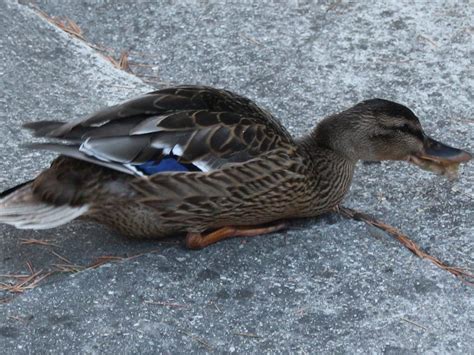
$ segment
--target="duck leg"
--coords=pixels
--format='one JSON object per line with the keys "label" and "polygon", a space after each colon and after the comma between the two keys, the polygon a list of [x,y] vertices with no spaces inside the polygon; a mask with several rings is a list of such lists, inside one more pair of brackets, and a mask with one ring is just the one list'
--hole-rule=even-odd
{"label": "duck leg", "polygon": [[269,226],[234,226],[224,227],[211,232],[207,234],[195,233],[189,233],[187,234],[185,243],[187,248],[192,249],[201,249],[219,241],[230,238],[237,237],[251,237],[275,232],[283,229],[287,227],[287,223],[281,223]]}

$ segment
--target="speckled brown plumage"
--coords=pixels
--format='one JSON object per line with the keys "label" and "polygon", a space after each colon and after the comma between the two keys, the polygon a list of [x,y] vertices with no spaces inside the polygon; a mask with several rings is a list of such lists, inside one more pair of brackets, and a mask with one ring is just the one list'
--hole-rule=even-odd
{"label": "speckled brown plumage", "polygon": [[[62,141],[38,144],[33,147],[52,150],[62,154],[32,182],[9,192],[0,203],[0,221],[22,228],[44,228],[61,224],[58,218],[51,217],[52,213],[64,213],[65,222],[78,216],[104,224],[126,235],[135,237],[158,238],[182,232],[193,238],[208,230],[222,229],[222,235],[252,235],[253,231],[266,230],[247,228],[290,218],[315,216],[332,209],[340,203],[349,188],[356,162],[360,160],[410,160],[412,156],[435,165],[438,160],[452,164],[470,160],[467,153],[443,145],[436,151],[431,148],[433,141],[424,134],[417,118],[408,108],[392,102],[378,99],[368,100],[340,113],[326,118],[309,134],[296,141],[275,118],[248,99],[224,90],[194,86],[183,86],[156,91],[98,112],[87,118],[66,123],[49,121],[32,123],[27,125],[36,135]],[[148,162],[159,163],[169,156],[192,171],[170,171],[146,175],[139,167]],[[34,214],[37,207],[42,213]]]}

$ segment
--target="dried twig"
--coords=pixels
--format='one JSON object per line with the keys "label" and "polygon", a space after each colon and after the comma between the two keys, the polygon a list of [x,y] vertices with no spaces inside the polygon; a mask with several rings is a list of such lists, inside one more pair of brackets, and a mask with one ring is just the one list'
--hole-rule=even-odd
{"label": "dried twig", "polygon": [[409,319],[402,317],[401,320],[414,325],[426,331],[428,330],[427,328]]}
{"label": "dried twig", "polygon": [[52,251],[51,252],[51,253],[62,261],[64,262],[62,263],[56,263],[52,265],[56,270],[56,271],[66,273],[76,273],[81,271],[84,270],[84,267],[73,263],[70,260],[56,252]]}
{"label": "dried twig", "polygon": [[131,72],[131,69],[129,63],[129,58],[128,60],[129,55],[127,51],[122,51],[119,58],[118,63],[119,64],[118,68],[124,70],[128,72]]}
{"label": "dried twig", "polygon": [[52,254],[57,257],[63,261],[67,264],[70,265],[74,265],[71,261],[63,256],[62,256],[56,252],[55,251],[51,251]]}
{"label": "dried twig", "polygon": [[82,30],[76,22],[66,17],[63,18],[51,16],[38,8],[35,10],[44,18],[49,22],[58,27],[64,31],[75,37],[85,41]]}
{"label": "dried twig", "polygon": [[16,278],[14,279],[21,278],[25,278],[31,276],[28,274],[0,274],[0,277],[7,278]]}
{"label": "dried twig", "polygon": [[127,259],[122,257],[116,256],[101,256],[97,258],[85,268],[90,269],[94,269],[104,264],[116,261],[120,261],[125,259]]}
{"label": "dried twig", "polygon": [[112,65],[118,69],[119,69],[132,73],[131,69],[129,64],[128,53],[127,51],[122,51],[117,61],[112,55],[108,55],[106,54],[102,56],[108,61],[113,64]]}
{"label": "dried twig", "polygon": [[38,285],[39,282],[52,274],[51,272],[45,273],[41,270],[28,275],[10,275],[8,276],[18,282],[12,284],[4,283],[0,283],[0,290],[7,291],[13,293],[22,293],[26,290],[34,288]]}
{"label": "dried twig", "polygon": [[30,239],[20,239],[20,244],[23,245],[33,245],[50,246],[57,247],[57,245],[53,243],[52,243],[48,240]]}
{"label": "dried twig", "polygon": [[[4,278],[13,280],[13,282],[0,282],[0,291],[5,291],[13,293],[22,293],[29,289],[35,288],[39,283],[41,281],[57,272],[72,273],[76,273],[84,270],[96,268],[106,263],[111,262],[125,260],[130,260],[139,257],[148,253],[153,253],[158,251],[158,249],[154,249],[144,253],[140,253],[129,257],[109,256],[102,256],[96,259],[92,264],[85,266],[77,265],[71,262],[70,260],[54,251],[49,252],[64,262],[51,265],[56,269],[54,271],[44,272],[41,270],[36,272],[30,262],[26,263],[29,273],[27,274],[0,274],[0,278]],[[0,299],[0,303],[6,303],[11,299]],[[168,306],[179,306],[176,304],[168,304]],[[164,302],[163,305],[167,305]]]}
{"label": "dried twig", "polygon": [[39,15],[46,19],[47,21],[56,26],[65,32],[80,40],[90,47],[102,53],[103,57],[110,62],[117,68],[131,73],[128,57],[128,52],[122,51],[118,60],[115,60],[110,53],[112,53],[113,49],[100,45],[94,44],[88,41],[85,37],[82,30],[78,24],[70,18],[64,17],[57,17],[51,16],[34,5],[35,10],[39,13]]}
{"label": "dried twig", "polygon": [[352,209],[346,207],[340,206],[337,210],[338,213],[347,218],[362,221],[368,224],[376,227],[386,232],[393,237],[414,254],[420,258],[429,260],[438,267],[449,272],[469,284],[474,285],[474,274],[471,273],[464,268],[458,267],[450,266],[436,257],[432,256],[424,251],[406,235],[396,228],[381,221],[365,213]]}
{"label": "dried twig", "polygon": [[28,269],[31,274],[34,273],[34,269],[32,263],[29,261],[27,261],[26,264]]}
{"label": "dried twig", "polygon": [[153,250],[148,250],[148,251],[133,255],[130,256],[125,258],[125,260],[132,260],[139,257],[150,254],[158,253],[161,250],[159,249],[151,249]]}
{"label": "dried twig", "polygon": [[155,253],[159,251],[159,249],[155,249],[145,252],[126,257],[116,256],[101,256],[94,260],[91,264],[86,267],[86,269],[91,269],[96,268],[104,264],[112,262],[130,260],[152,253]]}
{"label": "dried twig", "polygon": [[59,263],[61,264],[53,264],[53,265],[56,269],[58,272],[67,273],[76,273],[81,271],[85,268],[79,265],[71,264],[65,264]]}

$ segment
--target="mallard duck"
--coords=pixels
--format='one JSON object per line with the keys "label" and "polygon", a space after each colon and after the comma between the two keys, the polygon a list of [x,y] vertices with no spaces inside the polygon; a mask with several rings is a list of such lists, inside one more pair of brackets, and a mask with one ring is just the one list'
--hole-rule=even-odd
{"label": "mallard duck", "polygon": [[199,86],[179,86],[156,91],[95,113],[88,117],[67,122],[43,121],[25,124],[36,136],[49,138],[49,143],[33,143],[30,148],[50,150],[60,154],[47,169],[34,179],[4,192],[0,201],[0,221],[23,229],[45,229],[59,226],[78,218],[96,221],[131,237],[158,238],[181,233],[186,234],[186,245],[190,248],[201,248],[225,238],[237,236],[252,236],[276,231],[285,227],[284,221],[291,218],[312,217],[337,208],[349,188],[357,161],[403,160],[443,173],[454,170],[461,163],[472,159],[469,153],[437,142],[425,134],[417,117],[409,108],[397,103],[381,99],[370,99],[324,119],[306,136],[296,139],[269,113],[246,98],[225,90]]}

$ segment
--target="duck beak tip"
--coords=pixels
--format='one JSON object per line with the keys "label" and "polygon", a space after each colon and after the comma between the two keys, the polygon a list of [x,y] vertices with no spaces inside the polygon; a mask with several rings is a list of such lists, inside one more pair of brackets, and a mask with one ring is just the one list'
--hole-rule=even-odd
{"label": "duck beak tip", "polygon": [[444,175],[451,179],[455,176],[457,176],[459,165],[462,163],[466,163],[472,159],[472,154],[466,151],[448,146],[429,137],[425,136],[423,151],[420,153],[410,156],[408,160],[423,169]]}
{"label": "duck beak tip", "polygon": [[470,161],[473,155],[466,151],[456,148],[447,145],[437,141],[425,135],[423,146],[423,153],[419,155],[420,158],[424,158],[429,160],[438,161],[445,164],[456,163],[462,163]]}

